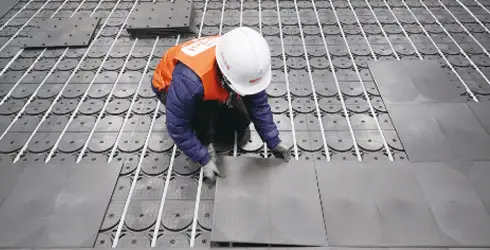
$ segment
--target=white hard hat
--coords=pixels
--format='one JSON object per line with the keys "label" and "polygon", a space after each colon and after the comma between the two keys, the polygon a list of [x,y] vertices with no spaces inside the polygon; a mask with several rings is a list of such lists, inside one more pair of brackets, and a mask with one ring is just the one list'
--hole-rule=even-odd
{"label": "white hard hat", "polygon": [[222,73],[229,83],[229,87],[238,94],[243,96],[248,95],[253,95],[266,89],[270,83],[272,74],[271,69],[271,58],[269,46],[261,34],[250,28],[246,27],[240,27],[232,30],[220,37],[216,47],[216,57],[218,65]]}

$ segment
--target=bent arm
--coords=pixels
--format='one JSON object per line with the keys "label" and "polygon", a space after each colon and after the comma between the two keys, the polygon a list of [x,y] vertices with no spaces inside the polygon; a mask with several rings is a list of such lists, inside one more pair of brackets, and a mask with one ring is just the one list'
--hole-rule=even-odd
{"label": "bent arm", "polygon": [[191,79],[183,75],[174,75],[172,82],[169,87],[166,103],[166,124],[169,134],[179,149],[193,161],[198,163],[202,166],[206,165],[210,158],[207,148],[200,142],[191,126],[191,121],[194,115],[196,108],[196,102],[197,98],[201,98],[202,92],[202,84]]}
{"label": "bent arm", "polygon": [[258,133],[261,138],[267,145],[270,149],[274,148],[278,145],[280,141],[279,136],[279,132],[275,123],[274,122],[272,112],[269,104],[268,103],[268,98],[266,92],[262,91],[254,95],[248,96],[244,96],[243,99],[245,106],[246,106],[251,119]]}

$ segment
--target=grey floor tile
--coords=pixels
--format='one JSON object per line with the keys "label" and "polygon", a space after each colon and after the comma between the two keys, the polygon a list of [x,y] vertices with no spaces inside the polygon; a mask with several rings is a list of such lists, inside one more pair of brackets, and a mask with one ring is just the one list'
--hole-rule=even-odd
{"label": "grey floor tile", "polygon": [[15,164],[7,163],[5,159],[0,166],[0,206],[8,195],[12,189],[18,179],[24,170],[25,166],[24,164]]}
{"label": "grey floor tile", "polygon": [[490,162],[430,163],[368,163],[324,162],[316,165],[329,245],[336,247],[401,247],[405,248],[448,247],[490,247],[490,218],[486,206],[489,200],[488,189],[488,180],[490,180]]}
{"label": "grey floor tile", "polygon": [[377,208],[374,198],[373,190],[369,189],[368,180],[364,169],[357,163],[337,162],[326,162],[322,163],[316,162],[316,168],[326,228],[328,241],[330,246],[375,246],[382,241],[385,233]]}
{"label": "grey floor tile", "polygon": [[[452,164],[442,163],[421,163],[416,168],[416,176],[427,198],[429,204],[441,230],[452,243],[447,246],[482,247],[490,247],[490,215],[486,210],[484,204],[475,189],[473,185],[482,184],[481,179],[476,181],[473,175],[472,181],[462,173],[447,166]],[[481,174],[480,178],[485,178],[487,184],[490,179],[490,166],[487,161],[484,168],[482,165],[476,166],[478,173]]]}
{"label": "grey floor tile", "polygon": [[12,9],[20,0],[4,0],[0,1],[0,17],[2,17]]}
{"label": "grey floor tile", "polygon": [[398,105],[389,105],[388,109],[405,150],[410,161],[459,161],[490,160],[490,135],[471,111],[466,104],[450,103],[443,104]]}
{"label": "grey floor tile", "polygon": [[121,167],[120,163],[108,164],[48,164],[30,165],[21,175],[10,193],[0,207],[0,247],[92,247],[96,238],[98,229],[102,221],[115,185]]}
{"label": "grey floor tile", "polygon": [[326,245],[326,238],[314,170],[313,163],[305,161],[284,163],[280,160],[272,160],[248,157],[233,158],[224,156],[221,164],[225,177],[218,180],[216,188],[212,234],[212,241],[217,242],[259,243],[266,244],[295,245],[318,246]]}
{"label": "grey floor tile", "polygon": [[447,241],[440,229],[423,192],[417,181],[413,168],[410,163],[404,164],[393,164],[364,164],[369,182],[369,187],[373,192],[380,220],[383,224],[384,234],[383,240],[379,246],[385,245],[406,247],[407,246],[415,247],[432,246],[445,246]]}
{"label": "grey floor tile", "polygon": [[465,101],[460,94],[465,91],[460,88],[459,83],[449,80],[447,76],[437,62],[427,60],[421,61],[414,61],[402,60],[400,61],[374,61],[368,63],[370,71],[385,103],[389,104],[398,103],[408,104],[442,102],[446,103],[461,102]]}
{"label": "grey floor tile", "polygon": [[479,121],[480,121],[484,128],[486,128],[487,132],[490,133],[490,102],[479,102],[477,103],[468,103],[469,108],[473,111]]}

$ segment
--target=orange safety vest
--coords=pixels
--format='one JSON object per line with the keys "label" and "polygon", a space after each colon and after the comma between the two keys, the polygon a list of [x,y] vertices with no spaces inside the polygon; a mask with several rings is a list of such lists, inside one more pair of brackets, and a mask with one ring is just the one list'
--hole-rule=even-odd
{"label": "orange safety vest", "polygon": [[215,49],[216,48],[215,44],[219,36],[210,36],[192,40],[175,46],[169,49],[162,58],[155,70],[153,79],[152,81],[153,87],[161,91],[166,91],[172,80],[172,74],[175,66],[179,61],[188,67],[199,76],[204,88],[204,100],[216,100],[224,103],[229,99],[229,93],[221,85],[221,80],[218,73],[219,69],[216,62]]}

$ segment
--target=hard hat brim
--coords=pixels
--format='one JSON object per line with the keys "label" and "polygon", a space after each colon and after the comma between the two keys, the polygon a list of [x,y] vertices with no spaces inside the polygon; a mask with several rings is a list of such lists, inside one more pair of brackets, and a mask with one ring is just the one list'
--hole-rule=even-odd
{"label": "hard hat brim", "polygon": [[223,75],[228,79],[230,83],[229,87],[238,94],[242,96],[253,95],[258,93],[266,89],[270,83],[272,76],[272,71],[270,67],[266,72],[262,77],[262,78],[253,85],[247,82],[240,82],[235,79],[230,75],[223,62],[220,56],[219,57],[220,51],[220,47],[218,42],[215,50],[217,63]]}
{"label": "hard hat brim", "polygon": [[272,75],[272,73],[270,69],[266,72],[266,74],[262,77],[263,78],[253,85],[246,86],[246,85],[251,83],[245,83],[241,84],[237,82],[232,79],[229,79],[230,83],[229,87],[238,94],[242,96],[253,95],[258,93],[266,89],[270,83]]}

